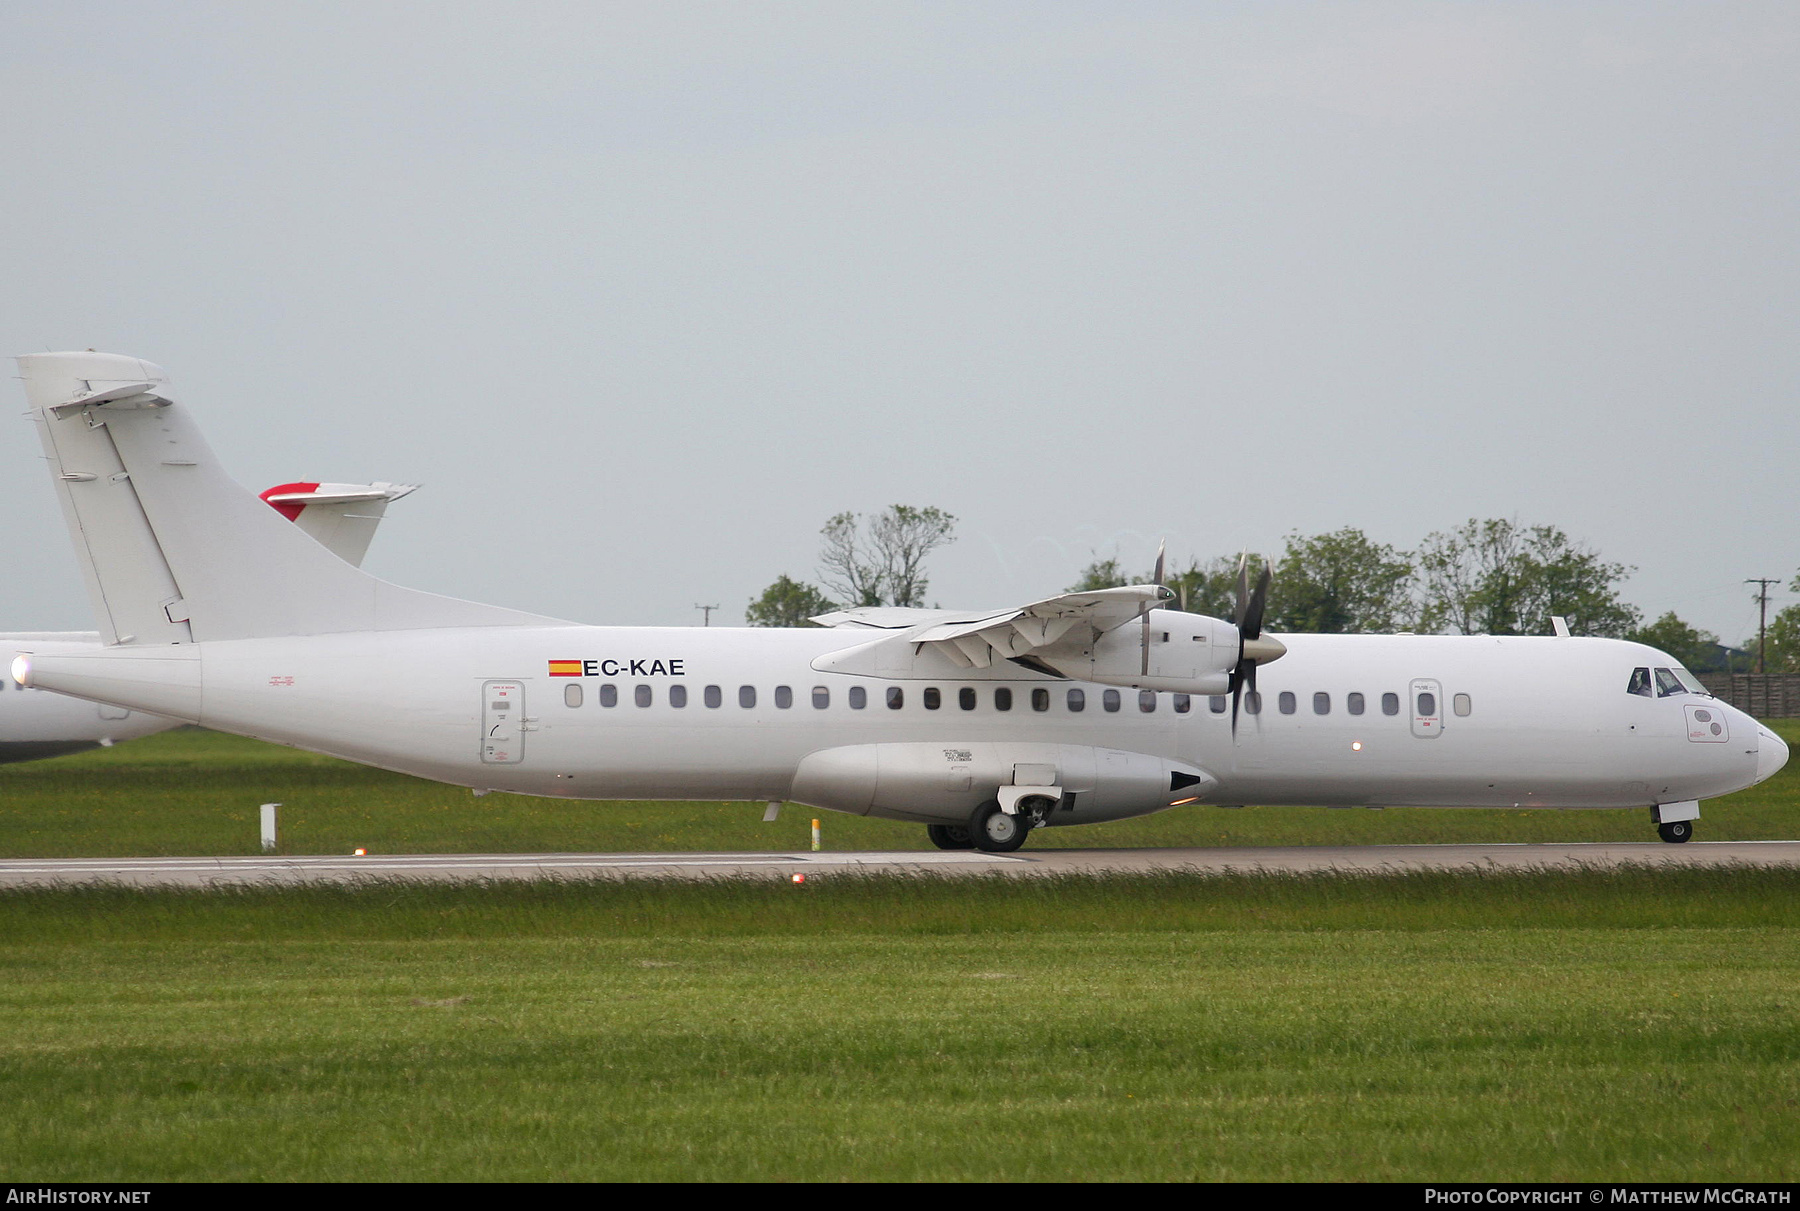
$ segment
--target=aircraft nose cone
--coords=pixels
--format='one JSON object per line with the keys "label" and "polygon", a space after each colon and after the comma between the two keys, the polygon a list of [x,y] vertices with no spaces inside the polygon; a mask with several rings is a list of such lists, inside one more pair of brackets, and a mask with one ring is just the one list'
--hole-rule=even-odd
{"label": "aircraft nose cone", "polygon": [[1763,782],[1784,767],[1789,757],[1789,749],[1786,743],[1777,735],[1766,727],[1759,725],[1759,745],[1757,763],[1757,782]]}

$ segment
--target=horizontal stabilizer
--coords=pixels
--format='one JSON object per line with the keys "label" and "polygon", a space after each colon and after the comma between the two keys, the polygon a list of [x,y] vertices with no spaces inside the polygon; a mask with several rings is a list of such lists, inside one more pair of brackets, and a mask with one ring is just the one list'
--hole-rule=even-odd
{"label": "horizontal stabilizer", "polygon": [[60,404],[54,405],[51,410],[57,414],[95,407],[110,406],[117,410],[129,408],[166,406],[172,402],[166,395],[159,394],[154,385],[148,382],[134,383],[128,382],[120,385],[93,387]]}

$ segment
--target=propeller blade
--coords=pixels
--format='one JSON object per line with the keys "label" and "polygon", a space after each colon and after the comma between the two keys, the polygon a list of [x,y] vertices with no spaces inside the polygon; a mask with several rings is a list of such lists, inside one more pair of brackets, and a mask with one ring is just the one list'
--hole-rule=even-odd
{"label": "propeller blade", "polygon": [[[1142,615],[1141,634],[1142,663],[1141,675],[1148,676],[1150,658],[1151,626],[1149,612],[1152,607],[1146,607]],[[1165,568],[1166,540],[1159,541],[1159,546],[1151,582],[1162,587],[1164,580]]]}
{"label": "propeller blade", "polygon": [[[1273,640],[1259,643],[1272,577],[1271,569],[1266,562],[1262,565],[1254,591],[1250,588],[1248,572],[1248,557],[1246,552],[1240,557],[1237,591],[1236,623],[1240,639],[1238,659],[1230,674],[1232,701],[1232,736],[1235,743],[1242,696],[1246,690],[1252,695],[1256,695],[1256,674],[1259,656],[1263,659],[1274,659],[1280,655],[1281,645]],[[1272,653],[1261,649],[1270,647],[1277,649]],[[1252,644],[1260,650],[1253,655]]]}
{"label": "propeller blade", "polygon": [[1253,639],[1260,637],[1272,576],[1270,568],[1265,562],[1260,575],[1256,587],[1249,600],[1247,614],[1238,626],[1246,638]]}

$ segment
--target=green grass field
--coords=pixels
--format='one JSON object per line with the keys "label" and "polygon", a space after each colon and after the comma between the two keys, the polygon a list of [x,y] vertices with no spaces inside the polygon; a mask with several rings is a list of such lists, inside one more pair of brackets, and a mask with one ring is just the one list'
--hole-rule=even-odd
{"label": "green grass field", "polygon": [[[258,804],[282,802],[282,851],[296,853],[501,852],[747,851],[806,846],[812,816],[821,818],[826,849],[928,849],[923,827],[789,806],[775,824],[762,824],[760,803],[584,802],[495,794],[476,799],[469,792],[260,742],[196,730],[181,730],[106,749],[46,761],[0,766],[0,857],[219,855],[258,852]],[[1029,841],[1032,848],[1546,841],[1652,841],[1656,835],[1645,811],[1340,810],[1290,807],[1230,809],[1196,805],[1109,825],[1041,830]],[[1704,805],[1699,840],[1800,838],[1800,761],[1765,784]],[[1779,721],[1771,726],[1800,747],[1800,721]]]}
{"label": "green grass field", "polygon": [[844,877],[788,883],[406,886],[213,893],[80,890],[0,895],[0,1150],[8,1180],[415,1179],[993,1179],[1796,1180],[1800,1168],[1800,871],[1637,871],[1550,874],[985,880]]}
{"label": "green grass field", "polygon": [[[9,1180],[1067,1179],[1800,1181],[1800,870],[1625,870],[949,880],[820,873],[803,886],[768,880],[162,891],[93,888],[0,892],[0,1172]],[[254,853],[257,803],[280,799],[288,852],[760,849],[805,845],[809,811],[763,826],[758,805],[564,802],[468,793],[236,738],[184,730],[98,753],[0,768],[0,856]],[[1650,839],[1645,813],[1187,808],[1120,825],[1041,832],[1032,844],[1092,846]],[[1702,837],[1796,837],[1799,770],[1705,808]],[[921,847],[922,829],[823,813],[828,848]]]}

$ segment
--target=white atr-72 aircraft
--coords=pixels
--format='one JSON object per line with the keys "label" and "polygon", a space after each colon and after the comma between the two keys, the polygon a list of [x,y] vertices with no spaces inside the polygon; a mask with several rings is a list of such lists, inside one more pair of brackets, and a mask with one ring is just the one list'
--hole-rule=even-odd
{"label": "white atr-72 aircraft", "polygon": [[1157,608],[1170,592],[1157,584],[1067,595],[1000,612],[857,610],[824,617],[825,629],[597,628],[393,586],[338,560],[227,477],[160,368],[130,357],[78,352],[21,356],[22,376],[105,640],[93,651],[22,654],[12,668],[18,682],[474,788],[565,798],[763,799],[920,822],[944,848],[1016,849],[1033,827],[1111,821],[1186,803],[1649,809],[1665,840],[1687,840],[1701,800],[1767,779],[1786,762],[1786,744],[1747,715],[1713,698],[1670,656],[1647,646],[1604,638],[1261,635],[1266,578],[1230,621]]}
{"label": "white atr-72 aircraft", "polygon": [[[47,691],[28,690],[14,682],[0,679],[0,763],[37,760],[138,738],[179,726],[183,721],[103,703],[99,705]],[[339,557],[359,566],[388,503],[413,491],[416,485],[377,484],[296,483],[281,484],[262,493],[261,498]],[[28,648],[45,655],[100,647],[102,638],[96,632],[0,632],[0,653],[8,663],[16,652]]]}

